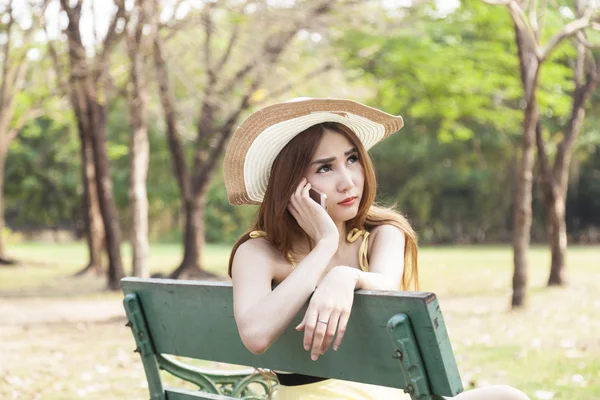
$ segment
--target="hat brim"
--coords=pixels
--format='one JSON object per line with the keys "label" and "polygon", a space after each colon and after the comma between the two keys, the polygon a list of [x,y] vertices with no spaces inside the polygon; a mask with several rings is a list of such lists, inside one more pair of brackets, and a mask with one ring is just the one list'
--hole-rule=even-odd
{"label": "hat brim", "polygon": [[313,125],[325,122],[335,122],[345,125],[353,131],[367,150],[385,138],[402,128],[403,124],[402,116],[395,116],[351,100],[335,99],[309,99],[277,104],[263,108],[249,116],[234,133],[227,147],[224,163],[224,176],[229,202],[234,205],[249,204],[260,204],[263,200],[273,163],[280,151],[297,135]]}

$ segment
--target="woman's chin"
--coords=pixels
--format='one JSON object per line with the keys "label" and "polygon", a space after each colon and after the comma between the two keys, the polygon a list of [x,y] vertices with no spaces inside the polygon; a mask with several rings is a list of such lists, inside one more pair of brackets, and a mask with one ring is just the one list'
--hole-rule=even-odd
{"label": "woman's chin", "polygon": [[[331,218],[335,221],[338,221],[345,222],[355,218],[358,213],[358,207],[347,207],[349,208],[336,209],[334,214],[330,214]],[[341,208],[341,206],[339,206],[335,208]]]}

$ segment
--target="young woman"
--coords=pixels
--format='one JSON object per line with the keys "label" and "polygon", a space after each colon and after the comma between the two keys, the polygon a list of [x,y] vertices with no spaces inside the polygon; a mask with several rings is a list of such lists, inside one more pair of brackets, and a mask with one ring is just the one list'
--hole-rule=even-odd
{"label": "young woman", "polygon": [[[403,119],[349,100],[325,99],[302,99],[267,107],[251,115],[235,132],[228,146],[224,162],[225,182],[231,204],[260,204],[256,222],[250,231],[239,239],[232,250],[229,271],[233,281],[234,313],[242,342],[253,353],[260,354],[267,350],[284,331],[312,294],[306,314],[296,329],[304,332],[304,346],[313,361],[331,347],[335,350],[341,345],[351,311],[355,289],[407,290],[418,287],[417,238],[406,218],[392,210],[375,206],[376,185],[375,174],[367,149],[403,127]],[[280,386],[276,399],[360,399],[411,398],[398,389],[278,372]],[[515,400],[528,399],[521,391],[505,386],[494,386],[465,392],[454,398],[461,400]],[[326,208],[312,198],[316,195],[326,195]]]}

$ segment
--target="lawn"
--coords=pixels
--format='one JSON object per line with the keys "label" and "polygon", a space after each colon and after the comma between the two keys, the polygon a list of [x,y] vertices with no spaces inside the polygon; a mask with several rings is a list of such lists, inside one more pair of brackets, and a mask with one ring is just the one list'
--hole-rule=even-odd
{"label": "lawn", "polygon": [[[423,248],[420,255],[421,289],[438,293],[465,387],[501,383],[510,384],[521,388],[533,399],[576,400],[600,399],[600,289],[600,247],[571,247],[568,256],[568,287],[545,289],[550,255],[545,247],[535,247],[530,251],[529,300],[526,310],[509,312],[512,253],[507,246],[492,247],[447,247]],[[105,292],[105,278],[70,278],[86,262],[86,249],[82,243],[60,244],[25,243],[9,247],[11,256],[24,261],[19,267],[0,267],[0,399],[148,399],[148,394],[139,355],[132,352],[134,345],[129,329],[125,327],[120,293]],[[167,272],[175,267],[181,256],[181,248],[176,245],[154,244],[151,249],[150,265],[152,272]],[[226,276],[229,246],[210,245],[203,256],[207,270]],[[122,256],[129,271],[129,249],[124,245]]]}

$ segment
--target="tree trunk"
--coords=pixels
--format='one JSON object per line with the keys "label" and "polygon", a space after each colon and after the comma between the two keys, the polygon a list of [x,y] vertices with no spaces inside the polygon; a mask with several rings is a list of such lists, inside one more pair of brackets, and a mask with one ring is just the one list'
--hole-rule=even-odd
{"label": "tree trunk", "polygon": [[128,46],[131,69],[130,75],[131,87],[129,94],[129,109],[132,132],[130,144],[130,181],[129,194],[132,220],[131,233],[132,261],[132,272],[134,276],[144,278],[149,276],[147,261],[149,252],[148,235],[148,209],[149,209],[146,186],[149,161],[149,145],[146,119],[147,93],[142,79],[143,56],[141,46],[142,30],[144,18],[143,1],[136,4],[139,17],[135,31],[128,35]]}
{"label": "tree trunk", "polygon": [[534,163],[534,150],[533,143],[538,116],[537,106],[534,104],[526,106],[526,111],[523,137],[522,138],[520,158],[518,162],[514,209],[513,244],[513,257],[514,265],[512,306],[515,308],[524,306],[526,302],[526,291],[528,278],[527,269],[527,254],[530,243],[530,234],[532,215],[532,174]]}
{"label": "tree trunk", "polygon": [[513,264],[514,262],[512,308],[525,307],[528,276],[527,254],[530,244],[530,235],[532,216],[532,181],[534,162],[534,141],[536,137],[536,129],[539,119],[539,115],[536,96],[540,64],[532,50],[526,45],[526,41],[515,24],[515,34],[520,64],[520,74],[525,96],[526,104],[524,112],[523,132],[516,174],[513,225]]}
{"label": "tree trunk", "polygon": [[[577,42],[577,59],[574,70],[575,74],[575,89],[572,96],[572,102],[570,118],[563,131],[562,139],[557,147],[553,167],[551,168],[541,131],[537,132],[536,139],[537,148],[540,155],[540,169],[542,173],[542,185],[544,205],[547,213],[547,228],[552,257],[548,286],[560,286],[566,284],[566,262],[567,236],[565,214],[571,156],[585,118],[586,105],[595,90],[600,79],[600,58],[586,62],[586,55],[590,54],[582,42]],[[578,16],[583,11],[578,10]],[[590,70],[594,65],[596,70]]]}
{"label": "tree trunk", "polygon": [[79,123],[81,162],[82,182],[84,190],[82,202],[84,209],[83,211],[85,227],[86,239],[88,247],[89,261],[87,266],[74,275],[79,276],[89,274],[93,274],[98,276],[104,273],[104,269],[102,263],[102,255],[105,245],[105,234],[99,204],[98,194],[95,175],[95,167],[93,161],[93,152],[89,137],[84,133]]}
{"label": "tree trunk", "polygon": [[566,284],[565,275],[566,256],[567,244],[567,237],[565,215],[565,198],[555,198],[551,204],[546,204],[548,219],[548,235],[551,251],[551,269],[548,282],[548,286],[558,286]]}
{"label": "tree trunk", "polygon": [[159,94],[165,119],[168,141],[174,174],[179,186],[182,200],[185,224],[184,235],[184,254],[182,262],[169,276],[173,278],[205,278],[214,276],[202,270],[200,256],[204,246],[204,208],[206,201],[206,188],[199,184],[197,191],[192,190],[192,183],[189,177],[183,149],[177,129],[174,98],[168,76],[162,40],[156,32],[153,39],[154,52],[154,63],[159,89]]}
{"label": "tree trunk", "polygon": [[201,259],[200,258],[205,246],[205,220],[206,194],[207,189],[205,186],[192,201],[185,201],[185,218],[186,222],[185,226],[184,243],[184,256],[183,260],[176,270],[171,273],[170,278],[179,279],[209,279],[216,278],[217,276],[202,269]]}
{"label": "tree trunk", "polygon": [[69,45],[71,100],[81,133],[90,140],[95,168],[95,181],[98,192],[99,207],[102,217],[109,263],[108,276],[108,288],[112,290],[119,290],[120,279],[124,276],[120,248],[120,231],[116,206],[114,200],[112,184],[107,153],[106,122],[106,108],[99,100],[98,87],[101,83],[101,77],[105,75],[108,64],[105,59],[100,59],[98,65],[89,66],[79,29],[82,3],[78,3],[72,8],[66,0],[61,0],[61,5],[68,17],[68,24],[66,29]]}
{"label": "tree trunk", "polygon": [[120,290],[120,280],[124,277],[124,273],[120,249],[121,235],[119,224],[117,211],[113,193],[112,180],[109,169],[109,163],[106,148],[107,144],[106,131],[106,111],[105,107],[97,102],[96,92],[89,86],[86,96],[91,112],[91,120],[93,128],[92,145],[94,157],[94,164],[96,168],[96,180],[100,209],[102,216],[106,238],[106,242],[109,261],[108,280],[108,287],[112,290]]}
{"label": "tree trunk", "polygon": [[0,265],[9,265],[14,264],[13,260],[8,259],[6,252],[6,245],[4,235],[5,223],[4,210],[4,179],[5,165],[8,147],[8,143],[3,143],[3,141],[0,141]]}

